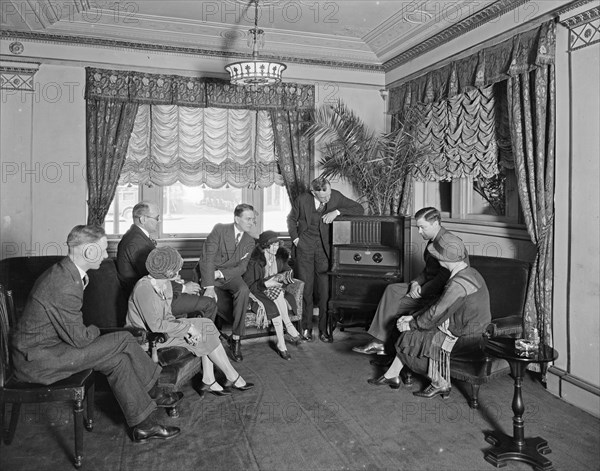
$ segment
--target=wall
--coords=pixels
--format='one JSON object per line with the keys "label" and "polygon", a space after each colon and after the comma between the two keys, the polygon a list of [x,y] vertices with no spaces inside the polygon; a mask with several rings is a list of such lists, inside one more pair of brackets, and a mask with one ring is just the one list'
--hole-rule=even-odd
{"label": "wall", "polygon": [[[600,252],[598,236],[600,205],[599,181],[600,177],[600,89],[600,44],[590,44],[569,53],[568,27],[557,25],[557,140],[555,214],[555,267],[553,308],[554,342],[560,356],[550,370],[549,389],[566,400],[600,416],[600,371],[594,366],[600,363],[599,335],[600,331],[600,275],[599,268]],[[573,30],[580,33],[585,21],[573,26]],[[600,24],[596,18],[596,28]]]}
{"label": "wall", "polygon": [[[73,44],[50,44],[33,41],[21,40],[25,46],[25,52],[18,58],[21,66],[27,65],[38,69],[34,76],[34,91],[2,90],[1,161],[0,258],[30,255],[53,255],[66,253],[65,239],[68,232],[74,225],[86,223],[86,204],[85,159],[86,153],[84,88],[85,90],[85,66],[121,69],[144,70],[148,72],[226,78],[222,68],[227,61],[222,58],[201,58],[176,54],[104,48]],[[359,109],[366,123],[376,129],[383,129],[383,111],[378,90],[383,87],[384,73],[313,67],[305,65],[290,64],[285,73],[285,81],[314,84],[317,104],[343,99],[351,106]],[[10,54],[8,47],[11,41],[3,39],[0,43],[3,67]],[[346,182],[334,182],[333,186],[354,198],[353,192]]]}
{"label": "wall", "polygon": [[[597,42],[569,53],[568,28],[557,24],[556,70],[556,98],[555,219],[554,223],[555,243],[553,308],[553,345],[559,353],[559,358],[549,370],[547,377],[548,390],[565,400],[595,415],[600,416],[600,372],[597,367],[600,362],[599,336],[600,288],[599,264],[600,256],[598,236],[599,221],[600,91],[600,46]],[[508,35],[507,30],[516,27],[522,31],[534,27],[535,23],[523,24],[515,19],[524,17],[516,12],[506,14],[493,23],[478,28],[386,74],[386,86],[412,74],[417,75],[448,62],[450,56],[472,53],[473,47],[491,38],[503,39]],[[532,260],[535,256],[535,248],[524,230],[499,224],[487,225],[446,222],[445,226],[457,234],[474,249],[474,253]],[[593,3],[574,2],[571,9],[565,8],[559,20],[581,17],[578,25],[580,37],[598,41],[598,14],[592,12]],[[410,264],[412,277],[423,267],[422,250],[424,246],[413,222],[411,234],[414,248]],[[550,1],[535,4],[541,14],[562,5]],[[417,187],[415,194],[415,209],[422,205]],[[582,28],[588,23],[589,34],[583,34]],[[522,8],[529,8],[533,4],[525,4]]]}

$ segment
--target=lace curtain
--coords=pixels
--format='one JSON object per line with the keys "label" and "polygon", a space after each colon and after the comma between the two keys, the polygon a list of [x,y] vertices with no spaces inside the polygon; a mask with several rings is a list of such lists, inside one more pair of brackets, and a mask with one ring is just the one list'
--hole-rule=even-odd
{"label": "lace curtain", "polygon": [[125,163],[121,174],[120,183],[151,184],[167,186],[179,181],[188,186],[206,185],[212,188],[217,188],[227,184],[237,188],[252,185],[263,188],[275,184],[283,185],[283,179],[279,172],[274,150],[274,138],[270,115],[268,111],[215,108],[198,108],[170,105],[140,105],[130,140]]}

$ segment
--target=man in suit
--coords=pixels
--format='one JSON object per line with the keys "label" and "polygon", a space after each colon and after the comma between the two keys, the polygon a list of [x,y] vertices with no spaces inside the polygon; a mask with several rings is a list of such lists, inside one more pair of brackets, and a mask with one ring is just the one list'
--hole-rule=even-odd
{"label": "man in suit", "polygon": [[[438,260],[428,250],[432,244],[444,243],[445,239],[456,237],[444,228],[441,224],[441,213],[434,207],[425,207],[416,212],[414,216],[419,233],[424,240],[428,241],[424,253],[425,266],[422,272],[408,284],[398,283],[388,285],[380,301],[375,315],[368,331],[375,339],[363,346],[354,347],[353,351],[365,354],[382,354],[394,352],[394,343],[397,336],[396,321],[402,316],[409,315],[428,307],[439,299],[450,276],[450,272],[441,266]],[[463,258],[468,265],[468,256],[465,251]]]}
{"label": "man in suit", "polygon": [[330,234],[331,223],[340,215],[363,215],[364,209],[360,204],[346,197],[337,190],[332,190],[330,183],[325,177],[318,177],[311,182],[311,192],[302,194],[293,202],[292,209],[287,218],[288,230],[295,249],[295,276],[304,282],[302,332],[302,337],[308,341],[312,341],[312,322],[315,285],[319,296],[319,339],[324,342],[332,342],[333,338],[327,312],[327,304],[329,296],[328,277],[327,272],[329,268],[331,247]]}
{"label": "man in suit", "polygon": [[199,261],[199,268],[201,279],[201,286],[205,289],[204,296],[212,297],[216,302],[218,298],[217,290],[227,293],[233,297],[233,319],[232,334],[228,341],[234,361],[243,361],[240,339],[245,330],[245,315],[248,307],[250,290],[242,278],[246,270],[251,253],[255,245],[255,239],[247,233],[255,227],[255,215],[254,208],[247,204],[238,204],[234,210],[234,222],[230,224],[217,224],[210,233],[205,241]]}
{"label": "man in suit", "polygon": [[[118,245],[116,263],[118,276],[126,296],[129,297],[137,281],[148,274],[145,263],[149,254],[156,246],[156,242],[150,235],[156,233],[160,217],[157,205],[146,201],[142,201],[134,206],[132,213],[134,223],[124,235]],[[174,316],[203,317],[215,321],[217,313],[217,306],[215,301],[209,297],[201,296],[199,284],[192,281],[183,283],[179,280],[171,282],[173,293],[173,299],[171,305],[171,309]]]}
{"label": "man in suit", "polygon": [[157,406],[171,406],[181,399],[182,393],[163,393],[156,383],[161,370],[141,348],[131,334],[125,331],[110,333],[100,336],[100,330],[94,325],[84,326],[81,310],[84,290],[88,282],[87,270],[98,269],[102,261],[107,258],[107,239],[104,231],[100,226],[74,226],[67,238],[68,256],[44,272],[36,282],[29,296],[24,312],[12,332],[11,349],[15,375],[18,380],[33,383],[50,384],[59,381],[85,369],[93,369],[105,374],[129,426],[133,428],[133,441],[171,438],[179,433],[179,428],[162,426],[155,421],[154,414]]}

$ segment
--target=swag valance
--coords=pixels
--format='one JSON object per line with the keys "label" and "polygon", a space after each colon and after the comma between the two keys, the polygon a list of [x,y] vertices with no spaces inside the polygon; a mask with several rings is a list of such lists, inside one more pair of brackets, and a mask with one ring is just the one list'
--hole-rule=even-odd
{"label": "swag valance", "polygon": [[409,108],[419,103],[428,104],[451,98],[460,93],[490,85],[531,70],[543,65],[554,63],[555,45],[552,20],[536,28],[517,35],[496,45],[485,48],[469,56],[450,63],[440,68],[390,89],[389,103],[389,112],[401,119]]}
{"label": "swag valance", "polygon": [[141,104],[162,105],[173,105],[203,108],[207,107],[236,109],[301,111],[314,109],[315,103],[314,86],[291,83],[283,83],[273,86],[265,86],[254,90],[239,86],[235,86],[224,80],[149,73],[91,68],[86,68],[86,100],[102,99]]}

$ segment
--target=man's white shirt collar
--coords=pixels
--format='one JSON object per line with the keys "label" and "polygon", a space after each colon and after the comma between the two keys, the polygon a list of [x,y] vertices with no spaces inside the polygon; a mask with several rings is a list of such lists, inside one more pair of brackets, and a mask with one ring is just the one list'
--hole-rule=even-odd
{"label": "man's white shirt collar", "polygon": [[240,231],[234,223],[234,239],[237,239],[238,234],[240,234],[240,241],[243,235],[243,231]]}
{"label": "man's white shirt collar", "polygon": [[82,282],[83,282],[85,276],[87,276],[86,271],[82,270],[76,263],[75,265],[80,275]]}
{"label": "man's white shirt collar", "polygon": [[143,232],[148,238],[152,238],[150,236],[150,234],[146,229],[141,226],[137,225],[138,228],[143,231]]}
{"label": "man's white shirt collar", "polygon": [[314,199],[315,209],[318,209],[320,207],[321,203],[315,196]]}

